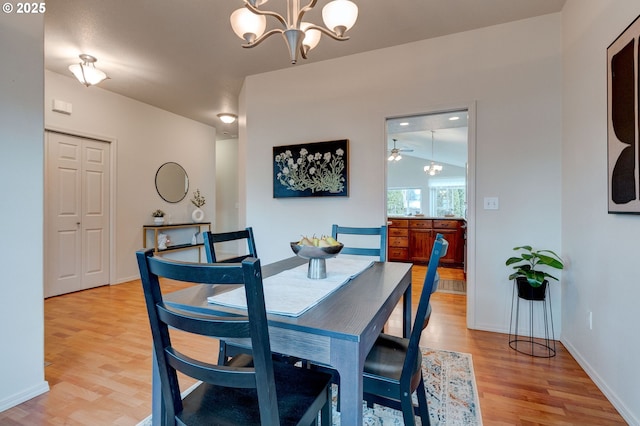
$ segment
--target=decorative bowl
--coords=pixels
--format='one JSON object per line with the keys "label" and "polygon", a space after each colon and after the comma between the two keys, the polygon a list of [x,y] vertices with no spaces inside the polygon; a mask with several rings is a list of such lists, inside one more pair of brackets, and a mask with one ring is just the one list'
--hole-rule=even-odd
{"label": "decorative bowl", "polygon": [[291,242],[290,244],[293,251],[296,255],[302,258],[309,259],[307,277],[311,279],[324,279],[327,277],[326,272],[326,264],[325,259],[335,257],[342,249],[345,245],[341,244],[327,247],[305,246],[300,245],[296,242]]}
{"label": "decorative bowl", "polygon": [[307,259],[325,259],[329,258],[334,257],[341,251],[344,246],[343,244],[336,245],[327,247],[307,246],[300,245],[296,242],[291,242],[290,244],[293,251],[297,256]]}

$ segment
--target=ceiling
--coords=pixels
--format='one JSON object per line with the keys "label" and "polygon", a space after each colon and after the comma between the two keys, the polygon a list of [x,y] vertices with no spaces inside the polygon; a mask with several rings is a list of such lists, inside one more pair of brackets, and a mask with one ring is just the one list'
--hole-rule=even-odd
{"label": "ceiling", "polygon": [[387,146],[390,153],[395,144],[403,158],[412,157],[453,165],[465,168],[468,156],[468,114],[466,110],[451,111],[405,117],[392,118],[387,120]]}
{"label": "ceiling", "polygon": [[[96,65],[111,78],[99,84],[102,88],[195,120],[216,127],[219,140],[237,137],[237,124],[223,125],[215,115],[221,112],[237,113],[239,92],[246,76],[382,48],[556,12],[562,9],[566,0],[354,0],[359,8],[359,17],[354,27],[346,33],[351,40],[340,42],[324,36],[307,60],[300,59],[297,65],[290,65],[284,41],[277,34],[253,49],[243,49],[241,40],[233,33],[229,23],[229,15],[244,3],[240,0],[48,0],[45,17],[45,69],[69,76],[68,66],[77,61],[80,53],[90,54],[98,59]],[[304,16],[306,20],[321,24],[321,8],[330,0],[319,0],[317,6]],[[264,7],[284,13],[285,0],[271,0]]]}

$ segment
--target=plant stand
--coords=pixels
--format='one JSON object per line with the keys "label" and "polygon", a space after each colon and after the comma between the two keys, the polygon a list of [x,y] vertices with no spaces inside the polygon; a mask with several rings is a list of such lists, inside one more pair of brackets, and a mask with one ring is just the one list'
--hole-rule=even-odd
{"label": "plant stand", "polygon": [[[515,279],[514,282],[510,324],[509,333],[509,346],[516,351],[531,356],[543,358],[555,357],[556,353],[555,338],[549,286],[546,280],[542,286],[535,288],[530,286],[526,280]],[[520,299],[529,301],[529,336],[519,335],[518,326],[520,310]],[[534,308],[541,305],[543,312],[544,334],[544,338],[534,338]],[[549,324],[551,328],[551,336],[549,333]],[[550,301],[547,307],[547,299]],[[515,328],[514,325],[514,316],[515,318]]]}

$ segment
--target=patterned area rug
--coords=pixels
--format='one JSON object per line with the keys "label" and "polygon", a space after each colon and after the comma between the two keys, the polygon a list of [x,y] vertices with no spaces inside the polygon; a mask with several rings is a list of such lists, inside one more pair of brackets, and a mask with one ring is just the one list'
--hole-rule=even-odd
{"label": "patterned area rug", "polygon": [[[431,423],[435,426],[454,425],[482,425],[478,394],[476,387],[471,354],[423,348],[423,370]],[[363,424],[369,426],[404,426],[401,412],[389,408],[375,405],[372,409],[364,407]],[[334,410],[333,425],[340,425],[340,415],[335,408],[337,391],[334,385]],[[151,426],[151,416],[150,416],[138,424],[138,426]],[[418,425],[421,419],[417,418]]]}

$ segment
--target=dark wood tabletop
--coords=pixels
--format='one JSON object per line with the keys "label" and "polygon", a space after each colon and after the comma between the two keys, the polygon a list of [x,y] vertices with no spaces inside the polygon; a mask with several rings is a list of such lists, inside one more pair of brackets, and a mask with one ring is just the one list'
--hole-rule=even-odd
{"label": "dark wood tabletop", "polygon": [[[341,377],[341,417],[343,425],[362,425],[362,370],[365,358],[398,302],[403,297],[405,336],[409,334],[411,322],[411,263],[374,262],[374,264],[298,317],[268,314],[272,351],[332,366],[337,369]],[[184,306],[193,309],[241,314],[243,310],[207,303],[207,297],[215,294],[218,288],[210,285],[195,285],[189,288],[165,295],[165,303],[178,307]],[[307,260],[297,257],[293,257],[271,264],[262,266],[263,278],[304,264]]]}

